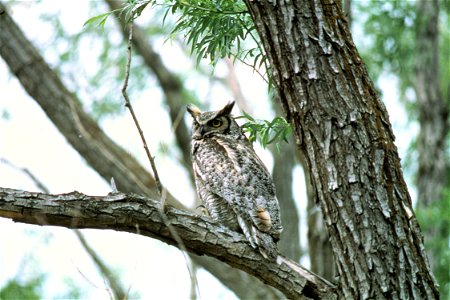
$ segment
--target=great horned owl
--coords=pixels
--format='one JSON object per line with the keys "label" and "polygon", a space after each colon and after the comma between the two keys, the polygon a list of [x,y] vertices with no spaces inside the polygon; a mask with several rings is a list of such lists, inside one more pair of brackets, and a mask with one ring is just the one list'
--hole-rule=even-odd
{"label": "great horned owl", "polygon": [[213,219],[234,230],[243,232],[253,248],[257,248],[264,257],[273,259],[277,257],[276,243],[279,239],[282,229],[280,218],[278,201],[275,195],[275,188],[269,173],[255,152],[251,144],[231,115],[230,115],[235,102],[231,102],[220,110],[209,112],[203,112],[193,105],[188,105],[187,110],[193,118],[191,151],[197,191],[204,205]]}

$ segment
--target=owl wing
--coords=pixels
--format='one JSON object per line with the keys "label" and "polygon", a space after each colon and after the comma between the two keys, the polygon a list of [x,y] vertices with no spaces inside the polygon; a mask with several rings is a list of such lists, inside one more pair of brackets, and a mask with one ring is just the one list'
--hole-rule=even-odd
{"label": "owl wing", "polygon": [[236,143],[236,140],[214,138],[198,148],[194,157],[194,167],[196,175],[201,179],[202,183],[210,192],[223,198],[229,205],[236,216],[238,224],[253,247],[259,248],[263,256],[276,257],[276,247],[274,241],[278,239],[282,229],[280,220],[278,202],[276,198],[274,186],[269,174],[249,143]]}

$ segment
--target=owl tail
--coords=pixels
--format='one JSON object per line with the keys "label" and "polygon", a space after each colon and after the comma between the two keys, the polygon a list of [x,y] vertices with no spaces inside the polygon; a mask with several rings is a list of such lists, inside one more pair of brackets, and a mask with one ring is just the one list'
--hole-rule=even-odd
{"label": "owl tail", "polygon": [[271,235],[265,232],[260,231],[257,227],[252,224],[250,224],[240,217],[238,217],[238,222],[243,232],[247,239],[250,243],[253,248],[257,249],[264,258],[272,260],[276,260],[278,253],[277,247]]}

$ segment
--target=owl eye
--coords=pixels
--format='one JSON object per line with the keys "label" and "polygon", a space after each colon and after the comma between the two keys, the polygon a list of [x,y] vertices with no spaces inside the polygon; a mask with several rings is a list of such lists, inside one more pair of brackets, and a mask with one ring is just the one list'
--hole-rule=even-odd
{"label": "owl eye", "polygon": [[220,119],[215,119],[211,121],[211,123],[212,127],[216,128],[220,127],[223,123]]}

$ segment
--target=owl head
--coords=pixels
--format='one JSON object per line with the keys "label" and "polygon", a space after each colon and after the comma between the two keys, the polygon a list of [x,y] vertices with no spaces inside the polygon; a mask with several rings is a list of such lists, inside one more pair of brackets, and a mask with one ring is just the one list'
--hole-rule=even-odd
{"label": "owl head", "polygon": [[232,117],[231,112],[235,103],[234,101],[226,105],[221,109],[217,111],[202,112],[199,108],[191,104],[187,106],[187,110],[193,118],[192,134],[192,138],[197,140],[211,137],[215,135],[221,135],[228,134],[232,135],[236,134],[239,135],[241,134],[240,129],[238,125]]}

